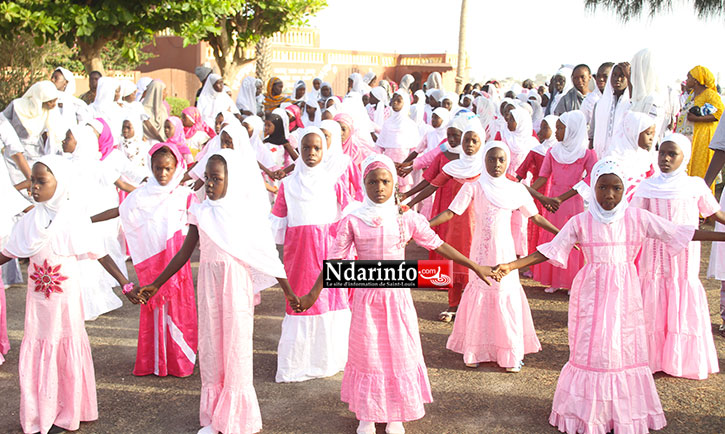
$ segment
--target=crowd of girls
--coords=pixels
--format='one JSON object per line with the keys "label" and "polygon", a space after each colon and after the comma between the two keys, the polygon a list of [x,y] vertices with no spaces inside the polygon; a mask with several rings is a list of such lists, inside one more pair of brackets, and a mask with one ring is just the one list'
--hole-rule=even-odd
{"label": "crowd of girls", "polygon": [[[642,49],[629,62],[603,63],[593,76],[588,65],[564,66],[537,90],[530,80],[505,91],[497,81],[467,86],[461,95],[445,90],[441,74],[433,72],[423,83],[406,74],[399,82],[378,79],[373,72],[350,74],[347,89],[335,89],[321,78],[296,82],[289,97],[280,78],[243,80],[236,101],[221,76],[202,66],[195,71],[202,84],[195,103],[174,117],[165,101],[165,83],[143,77],[138,83],[91,74],[91,91],[76,99],[74,75],[60,67],[5,108],[0,119],[0,138],[5,164],[0,165],[0,260],[8,284],[22,280],[18,258],[28,258],[26,316],[19,356],[20,422],[25,433],[72,430],[99,417],[91,349],[84,324],[122,305],[113,287],[139,308],[138,342],[133,375],[192,376],[198,359],[201,381],[199,433],[252,433],[262,430],[262,415],[253,382],[253,324],[260,291],[278,284],[286,300],[277,355],[276,382],[305,382],[342,373],[341,398],[358,420],[357,434],[373,434],[380,422],[389,434],[405,432],[404,423],[425,417],[425,404],[433,401],[411,290],[403,288],[323,288],[323,259],[401,260],[411,239],[435,258],[454,261],[448,304],[437,319],[453,323],[446,347],[459,355],[468,369],[493,362],[504,372],[521,372],[526,354],[543,351],[520,275],[569,294],[569,359],[558,377],[549,423],[566,433],[644,433],[666,425],[652,373],[702,380],[719,371],[705,292],[699,277],[701,241],[725,241],[725,233],[697,229],[703,217],[725,226],[725,215],[710,188],[724,161],[725,129],[716,128],[723,108],[711,72],[700,65],[690,71],[680,99],[658,81],[654,53]],[[0,289],[0,365],[9,348],[4,291]],[[708,273],[725,276],[721,247],[715,244]],[[195,283],[189,260],[196,250],[201,254]],[[127,259],[133,264],[137,283],[129,281]],[[716,156],[709,165],[708,143]]]}

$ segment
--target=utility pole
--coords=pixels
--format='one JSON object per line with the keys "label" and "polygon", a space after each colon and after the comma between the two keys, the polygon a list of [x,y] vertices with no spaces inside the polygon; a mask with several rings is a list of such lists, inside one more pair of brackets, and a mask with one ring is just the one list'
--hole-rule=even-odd
{"label": "utility pole", "polygon": [[459,38],[458,57],[456,75],[455,81],[456,85],[456,94],[462,92],[465,69],[466,43],[467,0],[461,0],[460,24],[459,27]]}

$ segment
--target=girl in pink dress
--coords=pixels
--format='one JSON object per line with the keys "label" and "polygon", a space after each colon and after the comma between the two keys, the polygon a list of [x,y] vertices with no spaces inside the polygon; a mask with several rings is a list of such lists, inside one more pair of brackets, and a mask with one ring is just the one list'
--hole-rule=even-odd
{"label": "girl in pink dress", "polygon": [[297,299],[292,292],[286,279],[283,265],[279,259],[268,218],[268,204],[263,183],[251,146],[238,149],[222,149],[210,156],[206,168],[206,201],[192,205],[189,211],[189,231],[180,250],[152,284],[141,289],[141,297],[147,299],[154,295],[165,282],[187,263],[198,242],[201,250],[198,278],[199,330],[199,357],[202,386],[200,402],[200,434],[218,433],[233,434],[259,432],[262,427],[261,415],[253,383],[253,335],[254,293],[278,282],[295,307]]}
{"label": "girl in pink dress", "polygon": [[[476,369],[480,362],[495,362],[510,372],[519,372],[523,363],[524,354],[539,352],[541,347],[535,331],[528,301],[516,273],[497,283],[486,285],[474,276],[469,276],[469,282],[464,290],[452,333],[447,342],[447,348],[462,355],[465,365]],[[478,263],[498,263],[515,259],[516,255],[511,230],[511,215],[514,210],[520,210],[522,214],[546,230],[557,232],[556,228],[540,215],[530,195],[524,186],[506,178],[509,154],[508,147],[502,142],[490,141],[480,153],[480,164],[482,175],[478,182],[464,184],[449,208],[431,221],[431,226],[443,222],[472,208],[476,223],[470,254]],[[482,131],[479,124],[464,133],[463,146],[470,142],[476,143],[480,146]]]}
{"label": "girl in pink dress", "polygon": [[364,133],[357,128],[353,120],[352,116],[346,113],[339,113],[334,116],[334,120],[341,126],[341,137],[343,152],[351,158],[353,163],[359,167],[364,159],[368,156],[375,153],[375,149],[369,133]]}
{"label": "girl in pink dress", "polygon": [[571,249],[578,243],[584,252],[587,261],[574,280],[570,296],[568,325],[570,356],[559,377],[549,422],[561,431],[569,433],[601,433],[610,431],[643,434],[652,429],[661,429],[666,423],[649,364],[644,313],[639,279],[634,261],[647,237],[662,240],[669,254],[674,254],[686,248],[691,240],[725,240],[725,233],[714,233],[672,223],[647,211],[632,207],[623,199],[626,188],[624,167],[616,160],[602,159],[592,168],[592,182],[595,196],[587,211],[571,218],[551,242],[539,246],[536,253],[507,264],[502,264],[494,270],[502,275],[525,266],[549,260],[563,267],[566,263]]}
{"label": "girl in pink dress", "polygon": [[[302,131],[300,155],[292,174],[283,180],[271,213],[276,242],[284,245],[283,263],[294,293],[302,297],[314,283],[322,268],[323,260],[327,259],[334,242],[335,231],[341,210],[348,201],[341,176],[346,167],[334,165],[329,156],[324,135],[318,127],[310,127]],[[347,289],[328,288],[310,309],[299,313],[287,302],[278,349],[276,382],[296,382],[331,376],[343,370],[347,359],[348,343],[351,313],[349,307]]]}
{"label": "girl in pink dress", "polygon": [[[411,149],[413,149],[418,145],[420,138],[417,125],[409,116],[410,98],[406,91],[398,91],[392,96],[391,103],[392,115],[382,124],[382,128],[376,142],[377,151],[388,156],[395,162],[403,162],[409,154]],[[411,174],[399,180],[398,188],[401,193],[410,189],[413,185],[413,180]]]}
{"label": "girl in pink dress", "polygon": [[[120,216],[127,243],[140,285],[150,284],[182,246],[188,229],[187,208],[196,197],[190,189],[179,184],[186,168],[182,155],[175,146],[159,142],[149,152],[152,175],[147,183],[130,194],[114,214]],[[140,309],[137,354],[133,374],[138,376],[149,375],[186,377],[192,374],[196,360],[197,340],[197,313],[191,267],[188,261],[179,271],[161,287],[159,292]]]}
{"label": "girl in pink dress", "polygon": [[[549,188],[547,196],[537,196],[552,211],[546,210],[543,215],[556,226],[561,228],[572,217],[584,211],[584,202],[573,187],[584,179],[588,180],[593,166],[596,162],[596,155],[593,150],[588,149],[588,140],[586,118],[581,111],[575,110],[563,114],[556,123],[556,137],[558,141],[544,159],[538,178],[534,182],[531,188],[537,190],[548,182]],[[549,287],[544,291],[552,293],[559,289],[570,289],[575,276],[584,264],[584,258],[580,250],[571,251],[565,270],[555,269],[551,263],[546,262],[534,267],[534,279]],[[553,235],[542,232],[537,243],[542,244],[553,240]]]}
{"label": "girl in pink dress", "polygon": [[[699,278],[700,242],[691,242],[686,250],[676,255],[669,254],[659,240],[645,240],[639,263],[639,273],[642,291],[650,367],[653,372],[663,371],[669,375],[694,379],[706,379],[710,373],[718,373],[718,359],[713,340],[707,297]],[[687,176],[686,170],[691,154],[691,142],[682,134],[669,134],[660,145],[658,162],[661,173],[641,182],[630,205],[645,209],[674,223],[695,226],[699,225],[699,215],[706,216],[714,215],[718,222],[725,223],[725,214],[702,178]]]}
{"label": "girl in pink dress", "polygon": [[24,333],[19,354],[20,402],[20,420],[24,433],[47,433],[54,425],[67,430],[77,430],[81,421],[90,421],[98,418],[94,372],[91,350],[85,328],[81,293],[79,260],[87,258],[96,258],[107,271],[122,285],[130,300],[137,302],[136,294],[131,285],[109,256],[105,255],[102,240],[92,236],[91,222],[72,196],[72,170],[68,161],[59,156],[43,156],[32,168],[32,194],[36,204],[15,226],[0,256],[0,266],[13,258],[21,257],[30,259]]}
{"label": "girl in pink dress", "polygon": [[[356,288],[353,299],[348,358],[343,375],[341,397],[360,421],[357,434],[375,434],[375,422],[387,423],[386,434],[404,433],[403,422],[421,419],[424,415],[424,404],[432,402],[431,390],[421,346],[416,311],[408,288]],[[425,248],[436,250],[445,257],[466,265],[484,280],[491,268],[476,264],[442,241],[430,228],[424,217],[414,212],[403,212],[397,205],[393,194],[396,181],[394,161],[383,155],[374,155],[367,158],[363,164],[366,195],[364,203],[340,221],[336,241],[329,258],[347,258],[352,248],[356,249],[360,260],[404,260],[406,244],[412,239]],[[300,299],[302,309],[310,308],[321,294],[323,282],[321,273],[310,292]]]}

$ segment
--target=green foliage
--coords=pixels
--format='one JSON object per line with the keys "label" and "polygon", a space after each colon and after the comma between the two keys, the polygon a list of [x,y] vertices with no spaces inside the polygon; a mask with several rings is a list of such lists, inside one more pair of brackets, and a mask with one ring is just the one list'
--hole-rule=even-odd
{"label": "green foliage", "polygon": [[[594,11],[599,7],[615,12],[624,21],[640,16],[644,10],[648,10],[651,18],[659,13],[672,10],[673,0],[585,0],[585,6],[590,10]],[[721,0],[691,0],[695,11],[700,18],[705,18],[713,16],[721,16],[724,11],[725,3]]]}
{"label": "green foliage", "polygon": [[171,116],[181,117],[182,111],[186,108],[190,106],[190,104],[188,100],[181,98],[174,97],[168,96],[166,100],[170,107],[171,111]]}

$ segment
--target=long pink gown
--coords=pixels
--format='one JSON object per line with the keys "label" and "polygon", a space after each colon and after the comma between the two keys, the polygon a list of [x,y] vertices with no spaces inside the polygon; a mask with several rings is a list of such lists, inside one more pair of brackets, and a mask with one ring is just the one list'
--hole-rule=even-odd
{"label": "long pink gown", "polygon": [[[511,224],[511,230],[513,237],[516,255],[523,256],[528,255],[528,223],[526,217],[522,215],[519,211],[515,211],[512,213]],[[525,160],[529,153],[515,153],[511,150],[511,160],[507,169],[507,173],[512,179],[516,180],[517,171],[520,166]],[[522,179],[522,182],[528,185],[528,181]]]}
{"label": "long pink gown", "polygon": [[[562,164],[554,159],[550,150],[546,155],[540,171],[539,176],[548,178],[549,188],[549,197],[556,197],[566,192],[583,179],[585,174],[588,181],[591,170],[597,159],[593,150],[588,150],[584,156],[571,164]],[[542,263],[533,268],[533,276],[536,281],[553,288],[566,289],[571,289],[574,278],[584,264],[584,257],[581,251],[573,250],[569,255],[566,268],[560,269],[548,262]],[[580,195],[577,194],[562,203],[557,211],[553,213],[545,210],[543,214],[556,228],[562,228],[570,218],[584,211],[584,204]],[[553,239],[554,235],[546,231],[540,231],[539,244],[547,243]]]}
{"label": "long pink gown", "polygon": [[[648,238],[645,242],[639,262],[639,273],[642,290],[650,367],[653,372],[663,371],[669,375],[694,379],[706,379],[708,374],[719,372],[717,354],[713,340],[707,296],[699,278],[700,262],[700,242],[690,242],[687,249],[675,255],[668,253],[661,241]],[[718,203],[703,181],[700,191],[693,191],[692,197],[680,199],[667,199],[635,197],[631,205],[645,209],[674,223],[698,227],[699,215],[708,216],[720,210]]]}
{"label": "long pink gown", "polygon": [[[83,277],[79,263],[81,259],[95,259],[102,256],[102,244],[97,252],[87,252],[81,256],[61,256],[53,250],[52,238],[38,253],[30,258],[24,332],[19,354],[20,404],[20,420],[24,433],[47,433],[53,425],[72,431],[79,429],[80,421],[92,421],[98,419],[95,377],[90,345],[85,327],[81,287]],[[9,252],[3,251],[4,256],[13,257]],[[53,236],[65,236],[56,232]]]}
{"label": "long pink gown", "polygon": [[[311,308],[301,313],[294,313],[287,300],[278,350],[278,363],[275,381],[280,382],[295,382],[334,375],[345,367],[348,353],[348,339],[351,315],[350,311],[348,290],[343,288],[325,288]],[[329,253],[334,243],[337,223],[310,225],[292,225],[288,223],[285,231],[283,261],[288,280],[294,293],[299,296],[305,295],[314,284],[322,269],[323,260],[330,258]],[[284,181],[280,186],[272,212],[275,217],[288,218],[287,199]],[[339,201],[346,193],[340,190],[345,187],[345,182],[338,182],[336,189]]]}
{"label": "long pink gown", "polygon": [[6,300],[4,284],[2,280],[2,273],[0,269],[0,366],[4,363],[5,360],[3,356],[7,354],[10,349],[10,345],[9,338],[7,332]]}
{"label": "long pink gown", "polygon": [[[458,310],[452,333],[447,341],[447,349],[463,355],[464,363],[496,362],[502,367],[509,368],[517,366],[526,354],[540,351],[541,347],[535,331],[529,305],[517,272],[512,272],[499,282],[490,280],[490,286],[486,285],[476,274],[471,271]],[[499,264],[516,260],[516,254],[511,228],[512,211],[497,207],[487,199],[479,182],[465,183],[448,208],[459,216],[472,206],[476,223],[470,250],[470,259],[479,264]],[[517,209],[526,218],[536,215],[538,210],[529,195],[528,200]]]}
{"label": "long pink gown", "polygon": [[[378,422],[402,422],[420,419],[425,415],[424,404],[432,402],[431,390],[421,346],[416,310],[408,288],[355,288],[353,299],[348,358],[342,378],[341,398],[356,415],[358,420]],[[340,221],[335,245],[331,253],[331,258],[346,258],[350,253],[350,249],[355,246],[360,260],[400,260],[405,258],[405,246],[411,238],[424,248],[436,249],[444,243],[433,231],[424,217],[409,210],[400,217],[400,225],[372,227],[351,214]]]}
{"label": "long pink gown", "polygon": [[[200,240],[200,258],[197,284],[199,324],[199,360],[202,385],[200,401],[200,422],[202,426],[212,425],[213,429],[228,434],[253,433],[262,430],[262,420],[256,393],[253,383],[253,350],[254,300],[252,276],[249,267],[216,245],[202,229],[198,227]],[[189,213],[189,223],[197,225],[196,217]]]}
{"label": "long pink gown", "polygon": [[572,286],[568,314],[569,360],[561,371],[553,401],[549,422],[564,433],[603,433],[613,430],[618,433],[644,434],[651,429],[660,429],[667,424],[649,365],[643,306],[639,279],[634,261],[646,238],[654,238],[663,241],[671,254],[686,249],[695,229],[677,225],[641,209],[628,207],[623,218],[608,225],[596,221],[588,211],[571,218],[551,242],[539,246],[538,250],[557,266],[566,264],[570,250],[579,242],[587,261],[575,278]]}

